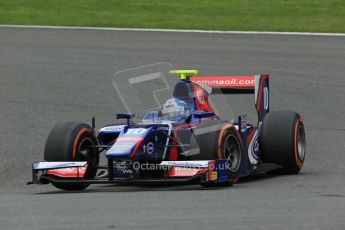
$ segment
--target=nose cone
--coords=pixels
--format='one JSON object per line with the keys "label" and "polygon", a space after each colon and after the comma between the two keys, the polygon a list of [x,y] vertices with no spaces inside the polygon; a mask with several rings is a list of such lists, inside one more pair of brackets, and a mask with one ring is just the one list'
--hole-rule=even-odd
{"label": "nose cone", "polygon": [[116,142],[106,153],[106,156],[116,158],[116,157],[125,158],[129,158],[135,147],[137,143],[136,141],[118,141],[120,142]]}
{"label": "nose cone", "polygon": [[144,138],[142,137],[132,137],[120,136],[116,141],[114,145],[106,152],[106,156],[108,157],[119,158],[129,158],[133,157],[138,149]]}
{"label": "nose cone", "polygon": [[125,130],[123,131],[117,139],[113,146],[106,152],[106,156],[108,157],[117,158],[132,158],[135,154],[146,135],[150,132],[151,128],[137,127],[132,127]]}

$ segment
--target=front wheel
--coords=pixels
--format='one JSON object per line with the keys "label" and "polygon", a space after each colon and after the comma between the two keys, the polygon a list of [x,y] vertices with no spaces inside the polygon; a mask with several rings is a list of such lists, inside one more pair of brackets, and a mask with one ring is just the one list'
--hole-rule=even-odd
{"label": "front wheel", "polygon": [[[44,161],[87,161],[88,165],[87,169],[84,175],[84,179],[92,179],[96,176],[97,167],[99,159],[99,149],[94,147],[99,144],[93,131],[89,125],[83,123],[77,122],[65,122],[57,125],[53,128],[48,137],[45,145],[44,156]],[[60,189],[67,190],[82,190],[89,186],[89,184],[83,183],[52,183],[55,187]]]}

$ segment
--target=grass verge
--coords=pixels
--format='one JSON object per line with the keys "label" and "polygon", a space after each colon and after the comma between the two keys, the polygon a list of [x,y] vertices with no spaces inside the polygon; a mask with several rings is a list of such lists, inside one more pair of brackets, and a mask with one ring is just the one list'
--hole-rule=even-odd
{"label": "grass verge", "polygon": [[146,0],[0,0],[0,24],[46,25],[86,26],[109,27],[152,28],[195,29],[215,30],[264,31],[292,31],[315,32],[345,32],[345,0],[275,0],[269,1],[263,0]]}

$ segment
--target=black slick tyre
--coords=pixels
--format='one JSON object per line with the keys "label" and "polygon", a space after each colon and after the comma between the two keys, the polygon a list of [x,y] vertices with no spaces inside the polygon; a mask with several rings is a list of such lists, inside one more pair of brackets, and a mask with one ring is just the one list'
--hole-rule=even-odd
{"label": "black slick tyre", "polygon": [[297,112],[283,111],[278,112],[269,112],[264,118],[263,124],[260,133],[260,144],[264,163],[273,163],[281,165],[283,168],[277,172],[289,174],[294,174],[300,171],[304,162],[306,150],[306,145],[305,130],[301,116]]}
{"label": "black slick tyre", "polygon": [[[98,148],[92,147],[98,145],[98,142],[93,131],[89,125],[83,123],[77,122],[65,122],[57,125],[53,128],[48,137],[46,141],[44,152],[44,161],[88,161],[88,167],[84,175],[84,179],[91,179],[95,177],[99,160],[99,152]],[[60,189],[67,190],[83,190],[90,185],[86,183],[51,183],[56,187]]]}

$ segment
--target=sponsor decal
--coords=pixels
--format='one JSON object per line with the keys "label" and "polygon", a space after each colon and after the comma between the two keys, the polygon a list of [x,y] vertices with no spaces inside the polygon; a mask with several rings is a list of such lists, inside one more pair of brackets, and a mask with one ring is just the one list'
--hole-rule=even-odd
{"label": "sponsor decal", "polygon": [[163,127],[159,127],[158,126],[157,131],[162,131],[160,130],[167,131],[169,130],[169,127],[165,126],[161,126]]}
{"label": "sponsor decal", "polygon": [[121,125],[123,126],[114,126],[104,127],[100,129],[100,132],[120,132],[124,129],[125,125]]}
{"label": "sponsor decal", "polygon": [[214,171],[211,173],[210,180],[214,181],[212,180],[217,180],[217,175],[218,177],[217,171]]}
{"label": "sponsor decal", "polygon": [[146,147],[146,151],[148,154],[152,154],[154,151],[155,150],[154,145],[152,142],[148,142]]}
{"label": "sponsor decal", "polygon": [[182,112],[184,111],[184,107],[177,104],[175,100],[176,99],[171,99],[167,100],[163,105],[162,112],[164,114],[168,114],[174,112]]}
{"label": "sponsor decal", "polygon": [[194,77],[190,77],[190,80],[198,84],[210,86],[208,87],[254,87],[255,85],[255,77],[253,76],[202,76],[200,77],[196,76],[192,76]]}

